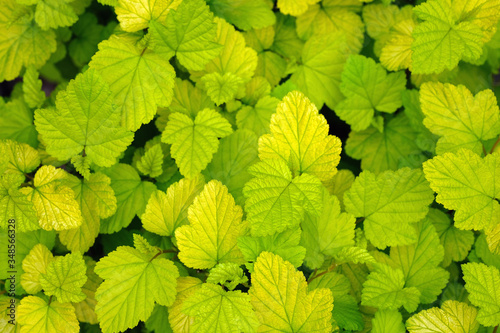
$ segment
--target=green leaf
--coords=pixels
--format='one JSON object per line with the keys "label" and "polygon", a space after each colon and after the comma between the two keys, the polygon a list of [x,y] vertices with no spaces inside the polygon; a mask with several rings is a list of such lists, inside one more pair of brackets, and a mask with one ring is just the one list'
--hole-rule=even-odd
{"label": "green leaf", "polygon": [[146,181],[141,181],[140,177],[137,172],[132,166],[124,164],[118,164],[108,169],[101,171],[111,179],[111,187],[115,194],[117,205],[116,213],[107,218],[102,221],[100,231],[102,233],[111,233],[116,232],[129,225],[135,216],[141,216],[144,212],[150,196],[155,191],[156,186],[150,182]]}
{"label": "green leaf", "polygon": [[410,122],[404,114],[398,114],[387,122],[384,127],[382,132],[372,126],[362,131],[351,131],[346,143],[345,150],[348,155],[356,159],[361,159],[361,169],[368,170],[377,174],[386,170],[397,170],[399,166],[400,160],[412,154],[417,154],[421,151],[416,143],[417,137],[417,132],[410,126]]}
{"label": "green leaf", "polygon": [[[443,2],[436,0],[430,0],[425,3],[415,7],[414,12],[419,18],[425,21],[417,26],[413,32],[414,41],[411,46],[412,52],[412,72],[416,74],[426,74],[439,73],[446,69],[451,70],[456,67],[462,58],[469,61],[476,60],[481,56],[483,43],[483,33],[481,28],[474,23],[458,18],[453,12],[455,4],[452,5],[452,1]],[[469,10],[464,10],[463,14],[467,16]],[[471,7],[472,11],[476,8]]]}
{"label": "green leaf", "polygon": [[392,247],[390,251],[390,256],[394,264],[404,272],[405,287],[416,287],[420,292],[420,303],[425,304],[434,302],[448,282],[449,274],[446,270],[438,266],[442,261],[444,256],[444,250],[441,244],[436,231],[433,225],[429,219],[424,219],[414,225],[416,231],[417,239],[416,243],[409,245]]}
{"label": "green leaf", "polygon": [[177,8],[181,2],[180,0],[168,0],[164,1],[150,0],[117,0],[116,10],[117,18],[123,31],[134,32],[148,28],[151,21],[156,20],[163,21],[168,15],[171,10]]}
{"label": "green leaf", "polygon": [[270,126],[271,134],[262,135],[259,140],[259,159],[279,159],[286,162],[294,175],[300,175],[304,173],[318,177],[321,181],[326,182],[334,176],[340,159],[341,142],[336,136],[328,135],[329,128],[323,115],[319,114],[318,110],[303,93],[295,91],[288,94],[278,106],[276,113],[272,116]]}
{"label": "green leaf", "polygon": [[65,91],[58,94],[56,101],[56,109],[38,109],[35,114],[35,124],[38,131],[42,136],[46,145],[47,152],[60,160],[66,160],[80,153],[94,163],[105,167],[113,165],[118,157],[133,140],[133,134],[119,126],[119,110],[114,107],[110,90],[104,80],[93,70],[88,70],[71,81]]}
{"label": "green leaf", "polygon": [[210,270],[209,276],[207,278],[206,283],[219,284],[225,287],[230,290],[234,290],[235,287],[239,284],[244,284],[248,282],[248,279],[239,265],[235,263],[220,263]]}
{"label": "green leaf", "polygon": [[121,113],[121,124],[129,130],[135,131],[143,124],[147,123],[153,119],[158,107],[165,107],[169,105],[172,99],[172,90],[174,83],[175,72],[168,60],[150,50],[134,37],[127,35],[120,37],[114,35],[99,44],[99,51],[93,56],[89,66],[98,70],[104,79],[109,85]]}
{"label": "green leaf", "polygon": [[204,85],[208,95],[217,106],[230,101],[234,99],[239,87],[243,82],[241,78],[235,75],[230,72],[227,72],[222,75],[216,72],[204,75],[201,79],[201,81]]}
{"label": "green leaf", "polygon": [[420,293],[418,289],[414,287],[405,287],[405,282],[404,275],[401,269],[394,269],[384,264],[377,264],[366,280],[363,284],[362,299],[361,305],[372,306],[382,310],[388,309],[391,310],[396,310],[403,306],[409,312],[415,311],[419,303]]}
{"label": "green leaf", "polygon": [[433,193],[420,170],[411,170],[407,168],[403,168],[396,171],[386,171],[376,176],[368,171],[363,171],[355,181],[352,186],[344,195],[344,201],[347,211],[356,217],[364,217],[364,228],[367,238],[377,247],[382,249],[388,246],[405,245],[415,242],[415,231],[409,223],[416,222],[425,217],[428,211],[428,206],[434,199]]}
{"label": "green leaf", "polygon": [[498,269],[481,263],[468,263],[461,266],[463,273],[463,278],[465,282],[465,287],[469,293],[469,301],[474,305],[480,308],[477,317],[477,321],[484,326],[495,326],[500,324],[500,290],[497,288],[500,283],[500,273]]}
{"label": "green leaf", "polygon": [[339,87],[341,79],[341,74],[345,64],[349,52],[346,41],[348,39],[340,32],[321,35],[316,35],[312,37],[305,43],[301,57],[302,63],[292,75],[290,81],[294,83],[299,90],[306,94],[320,110],[324,103],[330,108],[333,109],[343,97]]}
{"label": "green leaf", "polygon": [[170,115],[168,124],[162,135],[162,141],[171,144],[171,154],[179,168],[181,174],[188,178],[192,178],[203,170],[211,160],[219,145],[219,138],[225,137],[232,133],[232,129],[230,123],[217,112],[210,109],[204,109],[198,113],[194,121],[186,115],[177,112]]}
{"label": "green leaf", "polygon": [[75,177],[70,178],[70,185],[75,194],[75,199],[79,204],[81,208],[83,220],[82,225],[77,228],[61,231],[59,235],[60,240],[69,250],[84,253],[94,244],[95,240],[99,233],[101,219],[109,217],[115,213],[117,209],[117,200],[111,184],[111,179],[107,176],[101,173],[95,173],[90,175],[87,179],[80,180]]}
{"label": "green leaf", "polygon": [[9,81],[15,79],[20,73],[23,66],[33,66],[37,69],[43,66],[50,56],[56,49],[56,35],[53,30],[42,30],[38,25],[33,23],[33,14],[31,10],[26,7],[20,5],[14,0],[6,0],[2,2],[2,10],[0,13],[0,29],[3,33],[0,36],[0,59],[2,59],[0,66],[0,82],[7,80]]}
{"label": "green leaf", "polygon": [[442,263],[445,268],[450,265],[452,261],[459,262],[465,259],[470,251],[475,239],[472,231],[458,229],[453,225],[451,223],[449,216],[439,210],[431,208],[429,211],[428,217],[435,227],[440,239],[440,241],[444,248],[444,258]]}
{"label": "green leaf", "polygon": [[135,327],[140,320],[144,321],[148,319],[151,314],[156,303],[165,306],[169,306],[173,304],[176,294],[176,280],[179,275],[177,267],[171,261],[154,254],[145,254],[136,249],[126,246],[121,246],[97,263],[94,271],[105,280],[96,291],[97,305],[95,309],[101,329],[105,333],[120,331]]}
{"label": "green leaf", "polygon": [[168,15],[164,22],[158,21],[151,22],[150,34],[152,47],[157,52],[169,58],[175,54],[180,63],[189,70],[202,70],[208,62],[218,55],[222,48],[222,46],[214,42],[216,35],[216,25],[213,20],[213,14],[209,9],[205,2],[201,0],[189,0],[182,1],[177,9]]}
{"label": "green leaf", "polygon": [[421,85],[420,96],[420,102],[425,118],[422,123],[433,133],[440,136],[436,146],[436,153],[455,152],[461,148],[469,149],[480,155],[483,151],[483,141],[497,137],[500,133],[500,113],[495,96],[491,90],[484,90],[474,96],[466,87],[461,85],[457,86],[435,82],[427,82]]}
{"label": "green leaf", "polygon": [[212,0],[209,2],[210,8],[214,13],[214,14],[225,19],[230,23],[242,30],[246,30],[263,28],[275,24],[275,16],[271,8],[265,0],[243,0],[235,2],[230,0]]}
{"label": "green leaf", "polygon": [[82,287],[87,280],[86,271],[86,266],[82,256],[79,252],[75,252],[62,256],[56,257],[55,260],[50,261],[46,269],[46,273],[40,274],[40,283],[46,295],[55,296],[60,303],[73,302],[79,302],[85,299],[86,295],[82,291]]}
{"label": "green leaf", "polygon": [[2,172],[10,174],[20,175],[24,176],[25,173],[30,173],[40,165],[40,158],[37,150],[24,143],[20,143],[10,140],[0,140],[0,150],[4,152],[1,157],[3,161],[7,162],[4,170],[0,169]]}
{"label": "green leaf", "polygon": [[[204,69],[200,71],[192,71],[190,78],[197,83],[204,75],[212,73],[218,73],[223,77],[227,72],[240,78],[241,80],[238,86],[239,93],[244,94],[244,86],[254,75],[258,60],[256,52],[249,47],[245,47],[245,40],[242,34],[238,31],[230,24],[219,18],[213,19],[217,24],[217,32],[215,42],[224,46],[217,56],[205,65]],[[213,5],[217,1],[211,1],[209,5]],[[262,0],[257,0],[256,3]]]}
{"label": "green leaf", "polygon": [[387,74],[381,65],[376,63],[373,59],[358,55],[353,55],[348,58],[342,73],[342,81],[340,85],[341,90],[346,99],[337,104],[335,111],[340,118],[348,123],[354,131],[361,131],[367,129],[374,119],[375,111],[390,113],[394,113],[402,104],[401,92],[405,90],[406,81],[404,72],[399,72]]}
{"label": "green leaf", "polygon": [[194,332],[215,332],[220,333],[229,332],[233,333],[246,332],[255,332],[258,325],[257,319],[250,303],[250,296],[240,291],[224,291],[221,287],[211,283],[204,283],[194,294],[184,301],[182,308],[184,313],[195,318],[193,325],[189,328]]}
{"label": "green leaf", "polygon": [[89,62],[92,57],[98,50],[97,45],[104,37],[106,31],[102,25],[98,24],[98,19],[94,14],[87,12],[80,16],[78,21],[70,28],[73,33],[73,37],[68,46],[68,52],[75,65],[79,66],[83,66]]}
{"label": "green leaf", "polygon": [[168,319],[169,317],[169,312],[167,307],[163,306],[157,304],[154,309],[151,315],[145,323],[146,329],[150,331],[166,333],[173,333],[171,326]]}
{"label": "green leaf", "polygon": [[175,233],[179,250],[179,258],[186,266],[199,269],[211,268],[218,263],[232,262],[237,263],[244,263],[243,257],[237,246],[237,238],[246,232],[247,226],[242,220],[242,208],[236,205],[233,198],[228,192],[227,188],[218,181],[212,179],[204,188],[189,208],[188,213],[189,225],[179,227]]}
{"label": "green leaf", "polygon": [[254,271],[252,275],[252,286],[249,291],[252,305],[256,312],[260,324],[259,331],[309,332],[317,331],[328,332],[332,331],[331,320],[331,312],[333,308],[333,298],[330,289],[320,288],[307,292],[307,283],[302,272],[296,271],[292,264],[283,260],[280,256],[267,252],[261,253],[254,266]]}
{"label": "green leaf", "polygon": [[429,182],[431,187],[437,194],[436,201],[442,204],[445,208],[457,211],[454,216],[455,226],[460,229],[473,229],[478,230],[487,229],[496,225],[500,222],[500,204],[496,199],[500,199],[500,177],[496,176],[500,173],[500,164],[497,159],[500,154],[490,154],[482,159],[470,150],[462,149],[453,154],[449,153],[443,154],[425,162],[423,166],[425,175]]}
{"label": "green leaf", "polygon": [[20,99],[12,99],[12,100],[4,104],[0,102],[0,139],[11,139],[21,143],[26,143],[35,148],[38,144],[38,134],[33,123],[33,111]]}
{"label": "green leaf", "polygon": [[230,135],[220,140],[220,144],[218,149],[212,160],[207,166],[203,172],[207,180],[215,179],[220,181],[227,186],[229,191],[234,198],[237,204],[243,205],[245,201],[243,194],[243,187],[245,183],[249,181],[252,177],[248,171],[248,167],[258,161],[257,138],[253,133],[247,130],[238,130]]}
{"label": "green leaf", "polygon": [[83,257],[86,261],[87,269],[86,273],[87,277],[87,281],[82,288],[82,290],[86,297],[82,302],[74,304],[75,310],[78,320],[82,322],[86,322],[92,324],[97,324],[98,322],[97,316],[95,312],[96,301],[95,298],[95,292],[103,280],[94,272],[96,262],[88,257]]}
{"label": "green leaf", "polygon": [[272,114],[276,113],[276,108],[279,102],[277,98],[269,96],[264,96],[263,98],[259,99],[254,106],[245,106],[240,109],[236,115],[236,123],[239,129],[247,129],[253,131],[256,135],[260,136],[263,134],[270,133],[270,121]]}
{"label": "green leaf", "polygon": [[194,318],[185,314],[183,311],[183,305],[184,301],[191,297],[195,292],[201,288],[202,284],[201,280],[194,277],[188,276],[186,277],[181,277],[177,279],[177,295],[174,303],[168,308],[169,314],[169,318],[170,325],[173,331],[177,332],[181,332],[188,333],[194,322]]}
{"label": "green leaf", "polygon": [[64,170],[48,165],[44,165],[39,169],[35,175],[33,183],[34,187],[25,187],[21,189],[21,193],[25,194],[33,204],[38,217],[38,221],[41,227],[46,230],[64,230],[76,228],[82,224],[82,216],[80,207],[78,203],[75,199],[75,193],[67,184],[68,175]]}
{"label": "green leaf", "polygon": [[402,316],[400,312],[396,310],[378,310],[375,314],[375,316],[372,321],[372,333],[406,333],[405,327]]}
{"label": "green leaf", "polygon": [[475,308],[464,303],[452,300],[442,303],[441,309],[435,308],[424,310],[409,318],[406,325],[410,333],[476,333],[479,328],[479,324],[476,320],[477,312]]}
{"label": "green leaf", "polygon": [[181,226],[189,223],[187,218],[188,214],[188,209],[197,195],[202,191],[205,182],[201,175],[192,179],[182,179],[168,188],[166,193],[158,190],[154,192],[149,199],[144,213],[141,217],[143,227],[147,230],[162,236],[169,236],[173,235],[176,229]]}
{"label": "green leaf", "polygon": [[264,251],[276,254],[292,264],[295,267],[300,267],[304,259],[306,253],[306,249],[299,245],[301,234],[301,229],[298,227],[294,228],[290,228],[280,233],[275,233],[264,237],[244,236],[238,238],[238,246],[247,262],[246,266],[251,271],[253,271],[253,265],[252,263],[256,261],[260,254],[260,253]]}
{"label": "green leaf", "polygon": [[28,254],[23,260],[22,265],[24,272],[21,276],[21,284],[24,289],[27,293],[34,294],[38,293],[42,290],[42,286],[40,282],[40,276],[46,273],[48,265],[55,259],[50,251],[45,245],[40,243],[34,246]]}
{"label": "green leaf", "polygon": [[343,295],[341,296],[336,296],[334,300],[334,307],[332,313],[333,318],[342,329],[349,330],[358,331],[363,330],[364,326],[364,321],[360,311],[359,310],[358,304],[354,297],[350,295]]}
{"label": "green leaf", "polygon": [[321,183],[316,177],[306,174],[293,178],[288,167],[282,159],[267,159],[250,166],[247,171],[256,177],[245,184],[243,191],[246,198],[245,209],[251,228],[252,236],[264,236],[279,232],[299,224],[303,218],[304,212],[308,210],[311,214],[320,215],[322,203],[321,195],[322,187]]}
{"label": "green leaf", "polygon": [[287,15],[298,16],[302,14],[307,11],[309,5],[312,5],[320,1],[318,0],[308,0],[304,1],[298,0],[278,0],[277,5],[277,6],[283,14]]}
{"label": "green leaf", "polygon": [[77,15],[74,8],[69,4],[67,0],[39,0],[36,7],[36,11],[34,17],[36,22],[43,30],[47,30],[53,28],[65,27],[73,25],[78,19]]}
{"label": "green leaf", "polygon": [[153,178],[160,176],[163,172],[163,160],[164,158],[162,149],[160,144],[154,144],[151,148],[147,149],[145,153],[136,164],[137,169],[144,175],[148,175]]}
{"label": "green leaf", "polygon": [[26,68],[26,71],[23,77],[23,84],[22,89],[23,87],[24,98],[27,104],[32,108],[40,107],[45,100],[46,96],[44,91],[42,91],[42,81],[38,79],[38,73],[33,65]]}
{"label": "green leaf", "polygon": [[49,303],[40,297],[34,296],[27,296],[22,299],[17,309],[17,321],[22,327],[22,331],[30,332],[51,333],[65,332],[70,333],[76,333],[80,331],[79,323],[76,317],[75,310],[72,304],[68,303],[61,303],[54,300]]}
{"label": "green leaf", "polygon": [[[339,202],[336,196],[329,194],[327,190],[323,189],[322,194],[323,208],[320,215],[316,216],[309,214],[305,214],[304,221],[300,224],[303,230],[301,243],[307,250],[306,263],[311,268],[318,268],[322,263],[325,256],[333,256],[339,252],[342,248],[354,245],[354,239],[355,219],[350,213],[342,213]],[[315,261],[319,266],[314,264]]]}
{"label": "green leaf", "polygon": [[305,41],[313,36],[325,35],[332,32],[340,32],[345,34],[350,50],[354,53],[359,53],[363,45],[364,35],[364,25],[360,17],[356,12],[360,10],[362,2],[354,0],[345,1],[331,0],[325,0],[318,4],[310,5],[307,11],[298,17],[296,23],[298,36]]}

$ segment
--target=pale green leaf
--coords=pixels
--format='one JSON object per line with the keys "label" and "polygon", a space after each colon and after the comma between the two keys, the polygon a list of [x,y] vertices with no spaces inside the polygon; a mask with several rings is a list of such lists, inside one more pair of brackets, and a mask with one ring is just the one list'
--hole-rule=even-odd
{"label": "pale green leaf", "polygon": [[79,203],[75,199],[75,193],[67,184],[68,175],[64,170],[56,168],[50,165],[44,165],[39,169],[35,175],[33,183],[34,187],[25,187],[21,189],[21,192],[26,195],[33,204],[38,217],[39,223],[42,228],[49,231],[54,229],[59,231],[76,228],[82,224],[82,216]]}
{"label": "pale green leaf", "polygon": [[98,262],[94,271],[105,280],[96,291],[97,305],[95,309],[102,332],[107,333],[122,331],[136,326],[140,320],[144,321],[148,319],[153,310],[155,303],[166,306],[172,305],[176,295],[176,280],[179,275],[177,267],[171,261],[153,254],[145,254],[131,247],[121,246]]}
{"label": "pale green leaf", "polygon": [[364,25],[359,15],[353,11],[359,11],[362,2],[354,0],[345,1],[333,0],[325,0],[318,4],[311,5],[306,12],[298,17],[296,22],[297,26],[297,32],[300,38],[306,40],[314,36],[325,35],[332,32],[340,32],[345,34],[347,43],[350,49],[354,53],[359,53],[362,47],[364,38]]}
{"label": "pale green leaf", "polygon": [[[217,24],[217,32],[215,42],[223,46],[222,50],[216,57],[206,64],[202,71],[191,71],[191,79],[198,82],[201,77],[207,74],[216,72],[223,76],[228,72],[240,78],[241,80],[238,88],[243,95],[244,91],[244,86],[254,75],[258,60],[256,52],[249,47],[245,47],[245,40],[243,36],[240,32],[235,30],[234,26],[219,18],[213,19]],[[211,1],[211,6],[217,1]]]}
{"label": "pale green leaf", "polygon": [[151,148],[147,149],[145,153],[137,163],[136,166],[139,171],[144,175],[148,175],[153,178],[160,176],[163,172],[163,160],[164,158],[162,149],[160,144],[154,144]]}
{"label": "pale green leaf", "polygon": [[42,81],[38,77],[38,73],[33,65],[26,68],[26,71],[23,77],[23,87],[22,85],[24,95],[24,99],[28,105],[32,108],[40,107],[45,100],[46,96],[44,91],[42,91]]}
{"label": "pale green leaf", "polygon": [[183,303],[183,312],[195,319],[190,329],[194,332],[236,333],[245,332],[256,332],[256,328],[259,324],[250,303],[250,296],[240,291],[224,291],[221,287],[211,283],[205,283],[188,298]]}
{"label": "pale green leaf", "polygon": [[4,169],[0,169],[0,171],[7,173],[12,173],[18,175],[23,175],[31,172],[37,168],[40,164],[40,158],[37,150],[24,143],[20,143],[10,140],[0,140],[0,151],[3,151],[1,158],[3,163],[5,160],[7,163]]}
{"label": "pale green leaf", "polygon": [[67,0],[40,0],[37,4],[34,18],[36,22],[43,30],[47,30],[51,28],[67,27],[73,25],[78,19],[77,15],[74,8],[69,4]]}
{"label": "pale green leaf", "polygon": [[321,108],[325,103],[329,108],[333,109],[343,97],[339,87],[340,85],[342,71],[349,53],[346,42],[347,38],[340,32],[315,36],[311,37],[305,44],[301,56],[302,63],[292,75],[290,81],[294,83],[298,89],[307,95],[318,108]]}
{"label": "pale green leaf", "polygon": [[267,252],[263,252],[256,261],[252,278],[252,286],[249,291],[252,305],[255,310],[260,323],[259,331],[310,332],[332,332],[331,313],[333,307],[333,298],[330,289],[320,288],[307,292],[307,283],[302,272],[296,271],[292,264],[283,260],[280,256]]}
{"label": "pale green leaf", "polygon": [[188,213],[189,225],[179,227],[175,233],[179,250],[179,258],[186,266],[199,269],[211,268],[218,263],[230,262],[243,263],[243,257],[237,246],[237,238],[246,232],[247,226],[242,220],[242,208],[236,205],[232,196],[228,193],[228,189],[218,181],[212,179],[204,188],[189,208]]}
{"label": "pale green leaf", "polygon": [[498,269],[481,263],[469,263],[462,265],[463,278],[465,282],[465,287],[469,293],[469,299],[471,303],[479,308],[477,319],[479,323],[485,326],[495,326],[500,324],[500,291],[498,287],[500,284],[500,273]]}
{"label": "pale green leaf", "polygon": [[117,18],[123,31],[133,32],[148,28],[150,21],[155,20],[163,21],[170,14],[170,10],[177,8],[181,2],[181,0],[164,0],[160,1],[156,0],[117,0],[116,9]]}
{"label": "pale green leaf", "polygon": [[189,276],[185,277],[181,277],[177,279],[177,295],[174,303],[168,308],[169,312],[169,318],[170,325],[175,333],[190,333],[190,330],[194,322],[194,317],[189,316],[185,314],[182,310],[184,301],[194,294],[197,290],[201,287],[202,283],[198,278]]}
{"label": "pale green leaf", "polygon": [[388,75],[381,65],[376,63],[373,59],[358,55],[351,55],[347,60],[342,75],[342,81],[340,85],[340,89],[346,98],[335,107],[335,111],[340,118],[348,123],[354,131],[360,131],[368,128],[372,121],[376,111],[387,113],[394,113],[402,104],[401,92],[405,90],[406,81],[404,72],[390,73]]}
{"label": "pale green leaf", "polygon": [[377,264],[366,280],[363,284],[362,301],[362,305],[372,306],[382,310],[388,309],[391,310],[396,310],[403,306],[409,312],[415,311],[419,303],[420,293],[418,289],[414,287],[405,287],[405,281],[403,273],[401,269],[394,269],[384,264]]}
{"label": "pale green leaf", "polygon": [[214,13],[214,14],[225,19],[230,23],[242,30],[249,30],[252,28],[257,29],[266,27],[275,24],[275,16],[271,8],[265,0],[242,0],[238,1],[226,0],[212,0],[209,2],[210,8]]}
{"label": "pale green leaf", "polygon": [[302,14],[307,11],[309,5],[312,5],[320,1],[318,0],[305,0],[307,1],[299,0],[278,0],[277,5],[277,6],[283,14],[295,16],[298,16]]}
{"label": "pale green leaf", "polygon": [[93,70],[88,70],[83,74],[78,75],[75,80],[71,81],[65,91],[58,93],[56,101],[56,109],[38,109],[35,114],[35,124],[46,145],[47,152],[60,160],[66,160],[80,153],[98,165],[107,167],[113,165],[118,157],[133,140],[133,134],[120,126],[120,116],[119,109],[114,108],[111,93],[105,81]]}
{"label": "pale green leaf", "polygon": [[128,129],[135,131],[143,124],[151,121],[156,113],[158,107],[165,107],[169,105],[172,99],[172,89],[174,85],[175,72],[168,60],[148,49],[133,37],[126,35],[119,37],[114,35],[108,40],[99,43],[99,50],[93,57],[89,66],[98,70],[109,85],[122,116],[121,124]]}
{"label": "pale green leaf", "polygon": [[396,246],[391,248],[390,255],[393,263],[403,271],[405,282],[405,287],[416,287],[420,292],[420,303],[425,304],[434,302],[448,282],[449,274],[446,270],[438,266],[442,261],[444,257],[444,250],[441,244],[437,233],[433,225],[429,219],[424,219],[414,225],[416,231],[417,239],[416,243],[404,246]]}
{"label": "pale green leaf", "polygon": [[271,134],[262,135],[259,140],[259,158],[264,159],[279,159],[287,163],[294,175],[308,174],[318,177],[321,181],[326,182],[334,176],[340,159],[341,143],[337,136],[328,135],[329,127],[324,116],[319,114],[318,110],[303,93],[295,91],[288,94],[278,106],[276,112],[271,118],[270,128]]}
{"label": "pale green leaf", "polygon": [[456,211],[454,216],[455,226],[460,229],[467,229],[481,230],[498,224],[500,220],[500,204],[496,199],[500,199],[500,165],[498,161],[499,153],[490,154],[482,159],[470,150],[462,149],[453,154],[449,153],[443,154],[425,162],[423,166],[425,175],[431,187],[437,194],[436,201],[445,207]]}
{"label": "pale green leaf", "polygon": [[303,218],[304,212],[307,211],[312,214],[319,215],[321,211],[322,201],[321,195],[322,187],[321,182],[316,177],[306,174],[293,178],[288,167],[282,159],[266,159],[251,166],[247,171],[255,177],[246,183],[243,192],[246,198],[245,209],[253,236],[264,236],[279,232],[299,224]]}
{"label": "pale green leaf", "polygon": [[479,323],[476,321],[477,311],[474,307],[468,305],[457,301],[451,300],[443,303],[441,309],[435,308],[424,310],[409,318],[406,325],[410,333],[476,333],[479,328]]}
{"label": "pale green leaf", "polygon": [[301,229],[297,227],[286,229],[285,231],[262,237],[246,236],[238,238],[238,246],[247,262],[246,266],[251,272],[253,269],[253,264],[257,259],[261,252],[265,251],[273,253],[278,255],[290,263],[295,267],[300,267],[304,259],[306,253],[306,249],[299,245],[301,234]]}
{"label": "pale green leaf", "polygon": [[204,1],[200,0],[183,0],[176,10],[169,14],[164,22],[159,21],[152,21],[150,31],[151,39],[151,43],[154,50],[168,58],[175,54],[180,63],[189,70],[202,70],[208,62],[218,55],[221,50],[222,46],[215,42],[216,32],[216,25],[213,20],[213,15]]}
{"label": "pale green leaf", "polygon": [[22,262],[24,272],[21,276],[21,284],[24,289],[27,293],[34,294],[38,293],[42,290],[42,286],[40,282],[40,276],[46,273],[47,268],[51,261],[54,260],[53,256],[49,249],[43,244],[36,244],[31,250]]}
{"label": "pale green leaf", "polygon": [[375,314],[375,316],[372,321],[372,333],[406,333],[405,327],[402,316],[400,312],[396,310],[378,310]]}
{"label": "pale green leaf", "polygon": [[451,223],[449,216],[443,212],[432,208],[429,211],[428,217],[435,227],[441,242],[444,248],[444,253],[443,266],[446,267],[450,265],[452,261],[459,262],[466,258],[474,242],[474,235],[472,231],[458,229],[453,225]]}
{"label": "pale green leaf", "polygon": [[304,220],[301,225],[303,232],[302,234],[301,245],[307,249],[306,261],[308,266],[312,268],[319,268],[309,262],[309,258],[329,256],[333,256],[339,252],[342,248],[354,245],[355,217],[348,213],[342,213],[339,202],[336,196],[329,194],[327,190],[323,188],[322,195],[323,207],[320,215],[305,214]]}
{"label": "pale green leaf", "polygon": [[[23,6],[19,6],[15,0],[6,0],[2,2],[2,10],[0,13],[0,30],[2,33],[0,36],[0,68],[0,82],[7,80],[12,80],[19,76],[23,66],[33,66],[37,69],[43,66],[56,49],[56,35],[53,30],[42,30],[39,25],[33,23],[33,14],[31,10]],[[13,22],[14,16],[18,18]]]}
{"label": "pale green leaf", "polygon": [[361,313],[359,309],[358,304],[354,297],[350,295],[343,295],[341,296],[336,296],[334,299],[334,307],[332,313],[332,317],[340,327],[346,330],[358,331],[363,330],[364,326],[364,321]]}
{"label": "pale green leaf", "polygon": [[106,218],[114,214],[117,209],[117,201],[115,193],[110,185],[111,181],[109,177],[101,173],[93,173],[86,179],[81,180],[71,176],[69,184],[75,193],[75,200],[80,204],[83,220],[82,225],[77,228],[61,231],[59,235],[60,240],[69,250],[74,251],[86,252],[93,244],[99,233],[101,219]]}
{"label": "pale green leaf", "polygon": [[469,149],[480,155],[483,151],[483,141],[497,137],[500,133],[500,113],[495,96],[491,90],[484,90],[474,96],[466,87],[461,85],[457,86],[435,82],[427,82],[421,85],[420,96],[420,102],[425,118],[422,123],[433,133],[440,136],[436,146],[436,153],[441,154],[447,152],[455,152],[461,148]]}
{"label": "pale green leaf", "polygon": [[192,179],[182,179],[168,188],[166,193],[158,190],[154,192],[149,199],[144,213],[141,217],[143,227],[147,230],[162,236],[171,236],[179,226],[184,225],[189,223],[187,216],[188,209],[197,195],[202,191],[205,182],[202,176],[198,176]]}
{"label": "pale green leaf", "polygon": [[357,217],[364,217],[364,228],[367,238],[376,246],[382,249],[388,246],[411,244],[416,240],[415,230],[411,227],[409,223],[418,221],[425,217],[428,211],[428,206],[434,199],[433,193],[423,175],[422,171],[403,168],[395,172],[391,171],[386,171],[376,176],[368,171],[363,171],[355,181],[351,188],[344,194],[344,201],[347,212]]}
{"label": "pale green leaf", "polygon": [[40,274],[40,283],[46,295],[55,296],[60,303],[73,302],[79,302],[86,298],[86,296],[82,291],[82,287],[87,280],[86,271],[86,266],[82,256],[78,251],[64,256],[59,256],[49,262],[45,273]]}
{"label": "pale green leaf", "polygon": [[76,317],[75,310],[72,304],[68,303],[63,303],[53,300],[49,303],[45,300],[36,296],[27,296],[22,299],[20,304],[17,309],[17,321],[22,327],[22,332],[56,333],[62,332],[71,333],[76,333],[80,331],[79,323]]}
{"label": "pale green leaf", "polygon": [[204,75],[201,79],[201,82],[204,84],[207,94],[217,106],[230,101],[234,99],[239,87],[243,82],[241,78],[237,76],[230,72],[227,72],[222,75],[218,72],[215,72]]}
{"label": "pale green leaf", "polygon": [[414,12],[419,18],[426,21],[418,25],[413,32],[414,41],[411,46],[412,52],[412,72],[416,74],[425,74],[440,73],[446,69],[451,70],[457,66],[459,61],[463,59],[468,60],[476,60],[481,56],[483,43],[483,32],[481,28],[473,22],[457,18],[452,12],[454,6],[450,0],[444,1],[430,0],[425,3],[415,7]]}
{"label": "pale green leaf", "polygon": [[95,311],[95,307],[97,303],[95,297],[95,293],[97,289],[103,280],[94,272],[96,262],[89,258],[90,257],[85,257],[87,268],[86,274],[88,279],[82,288],[83,293],[86,295],[86,298],[81,302],[74,304],[75,310],[77,317],[80,322],[86,322],[92,324],[98,324],[98,320]]}
{"label": "pale green leaf", "polygon": [[219,139],[232,133],[232,129],[230,123],[217,112],[210,109],[205,109],[198,113],[194,121],[186,115],[177,112],[170,115],[168,124],[162,135],[162,141],[171,144],[171,155],[175,159],[181,173],[188,178],[192,178],[203,170],[211,160],[219,145]]}
{"label": "pale green leaf", "polygon": [[211,269],[206,281],[208,283],[219,284],[223,286],[229,290],[233,290],[239,284],[244,284],[248,282],[248,279],[244,273],[242,268],[236,263],[228,262],[230,263],[221,263],[217,265]]}

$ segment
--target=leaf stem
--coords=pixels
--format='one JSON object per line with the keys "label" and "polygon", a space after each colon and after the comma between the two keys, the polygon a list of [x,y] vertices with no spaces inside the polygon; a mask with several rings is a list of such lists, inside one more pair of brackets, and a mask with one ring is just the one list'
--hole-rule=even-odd
{"label": "leaf stem", "polygon": [[494,329],[492,333],[497,333],[498,327],[500,326],[497,325]]}
{"label": "leaf stem", "polygon": [[495,149],[500,142],[500,134],[499,136],[492,147],[489,153],[492,154]]}
{"label": "leaf stem", "polygon": [[315,273],[317,273],[317,269],[315,269],[315,270],[309,279],[308,282],[309,283],[315,279],[330,272],[336,268],[337,267],[336,263],[333,263],[328,269],[318,274]]}

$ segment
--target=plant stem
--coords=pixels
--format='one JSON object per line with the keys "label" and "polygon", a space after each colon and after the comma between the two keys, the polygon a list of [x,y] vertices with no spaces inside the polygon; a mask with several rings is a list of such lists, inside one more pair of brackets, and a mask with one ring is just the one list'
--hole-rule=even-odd
{"label": "plant stem", "polygon": [[312,275],[308,281],[308,283],[309,283],[318,277],[319,277],[328,273],[335,269],[337,265],[334,262],[328,269],[318,274],[316,274],[317,270],[314,271]]}
{"label": "plant stem", "polygon": [[492,147],[489,153],[492,154],[495,149],[500,142],[500,136],[499,136]]}
{"label": "plant stem", "polygon": [[500,326],[497,325],[494,329],[492,333],[497,333],[498,327]]}

